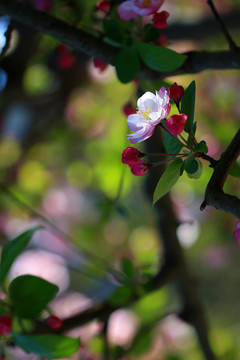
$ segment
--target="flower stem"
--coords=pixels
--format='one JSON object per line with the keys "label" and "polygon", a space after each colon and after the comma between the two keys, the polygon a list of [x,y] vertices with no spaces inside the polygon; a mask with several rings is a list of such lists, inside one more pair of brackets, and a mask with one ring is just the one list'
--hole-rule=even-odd
{"label": "flower stem", "polygon": [[188,148],[190,151],[191,149],[188,145],[181,142],[177,137],[172,134],[171,133],[162,123],[158,124],[171,136],[184,147]]}
{"label": "flower stem", "polygon": [[155,156],[164,156],[162,157],[167,156],[175,156],[180,155],[184,155],[186,154],[176,153],[145,153],[144,152],[145,156],[150,156],[148,157]]}
{"label": "flower stem", "polygon": [[[151,167],[156,167],[156,166],[164,164],[168,162],[170,162],[176,159],[176,158],[169,158],[171,159],[166,159],[163,161],[156,162],[154,163],[149,163],[153,166]],[[177,157],[178,158],[186,157],[189,155],[187,154],[181,154],[181,155]]]}
{"label": "flower stem", "polygon": [[184,142],[187,146],[188,148],[188,143],[187,142],[180,133],[179,136],[181,139],[181,140],[185,141]]}

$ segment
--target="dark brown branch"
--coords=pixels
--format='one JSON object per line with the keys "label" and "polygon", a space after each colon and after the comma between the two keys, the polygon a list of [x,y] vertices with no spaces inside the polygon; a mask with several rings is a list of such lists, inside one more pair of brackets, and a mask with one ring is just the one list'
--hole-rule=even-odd
{"label": "dark brown branch", "polygon": [[204,210],[207,205],[213,206],[217,209],[222,210],[231,214],[235,216],[240,219],[240,199],[234,196],[224,193],[223,188],[225,182],[230,171],[232,166],[237,159],[240,153],[240,128],[220,159],[215,166],[214,171],[210,180],[207,186],[205,194],[205,198],[201,206],[201,210]]}
{"label": "dark brown branch", "polygon": [[[96,57],[109,64],[114,64],[114,60],[118,50],[102,41],[100,37],[96,37],[86,32],[76,28],[48,14],[36,10],[30,7],[25,4],[19,3],[14,0],[0,0],[0,13],[9,15],[14,20],[21,22],[30,27],[52,36],[82,52],[83,52],[89,56]],[[156,80],[170,76],[192,73],[197,73],[204,70],[215,69],[240,69],[240,48],[237,48],[235,52],[227,51],[210,52],[204,51],[194,51],[186,53],[187,58],[184,64],[179,68],[171,72],[161,73],[151,70],[143,66],[139,74],[140,77]]]}

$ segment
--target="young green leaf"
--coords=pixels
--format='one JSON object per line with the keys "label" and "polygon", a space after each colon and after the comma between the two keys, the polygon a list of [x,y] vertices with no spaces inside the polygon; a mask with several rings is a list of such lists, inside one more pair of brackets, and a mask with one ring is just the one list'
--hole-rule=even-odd
{"label": "young green leaf", "polygon": [[103,22],[103,26],[107,37],[111,39],[117,44],[122,46],[122,44],[124,41],[125,33],[124,29],[115,19],[111,18],[105,18]]}
{"label": "young green leaf", "polygon": [[14,279],[11,283],[9,289],[9,295],[14,307],[14,311],[21,317],[26,318],[32,318],[38,316],[41,312],[47,305],[55,296],[58,291],[58,286],[47,281],[39,277],[34,276],[30,275],[23,275]]}
{"label": "young green leaf", "polygon": [[148,44],[141,42],[135,42],[140,56],[143,62],[150,68],[157,71],[164,72],[171,71],[176,69],[182,65],[186,61],[186,56],[178,53],[170,49],[164,47]]}
{"label": "young green leaf", "polygon": [[131,287],[127,286],[121,286],[116,289],[112,295],[109,301],[111,305],[116,306],[124,305],[125,304],[131,299],[133,295],[133,291]]}
{"label": "young green leaf", "polygon": [[161,177],[158,183],[154,192],[153,199],[153,205],[162,197],[168,193],[177,181],[180,176],[180,170],[183,162],[182,159],[176,158],[178,159],[173,160],[167,168]]}
{"label": "young green leaf", "polygon": [[189,178],[197,179],[201,177],[202,171],[202,163],[197,159],[192,159],[192,161],[185,170],[186,170],[187,174]]}
{"label": "young green leaf", "polygon": [[130,354],[135,356],[139,356],[145,353],[150,347],[153,341],[153,333],[154,332],[150,331],[149,326],[143,326],[137,333],[134,339],[133,340],[130,350]]}
{"label": "young green leaf", "polygon": [[[164,133],[164,146],[166,150],[167,153],[180,153],[181,150],[183,146],[172,136],[166,131]],[[174,155],[170,157],[175,157]]]}
{"label": "young green leaf", "polygon": [[208,152],[208,148],[205,141],[204,140],[202,141],[196,145],[195,150],[195,152],[201,152],[206,153]]}
{"label": "young green leaf", "polygon": [[116,72],[119,79],[122,83],[127,83],[133,80],[137,75],[140,69],[140,60],[136,49],[134,46],[130,46],[124,48],[120,50],[115,59],[115,62]]}
{"label": "young green leaf", "polygon": [[38,226],[26,231],[5,245],[2,250],[0,268],[0,284],[3,282],[7,275],[14,261],[21,253],[23,251],[30,241],[34,233],[38,230],[42,228],[41,226]]}
{"label": "young green leaf", "polygon": [[133,264],[129,259],[125,258],[124,258],[122,259],[121,260],[121,266],[123,271],[125,275],[129,280],[133,280],[135,278],[136,274],[135,268]]}
{"label": "young green leaf", "polygon": [[79,349],[80,345],[80,339],[67,337],[66,336],[49,334],[47,335],[35,335],[37,336],[19,334],[12,332],[12,336],[14,343],[28,353],[33,353],[45,358],[50,359],[68,357],[72,355]]}
{"label": "young green leaf", "polygon": [[181,111],[182,113],[187,115],[188,117],[188,119],[186,123],[185,122],[185,126],[184,130],[190,134],[193,128],[194,117],[195,103],[195,96],[196,88],[195,81],[192,81],[188,87],[185,91],[183,97],[181,101]]}

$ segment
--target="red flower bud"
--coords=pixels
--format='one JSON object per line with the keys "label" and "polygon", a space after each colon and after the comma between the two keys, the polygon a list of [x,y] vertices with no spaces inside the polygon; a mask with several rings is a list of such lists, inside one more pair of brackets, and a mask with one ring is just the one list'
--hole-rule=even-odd
{"label": "red flower bud", "polygon": [[138,160],[137,162],[130,166],[131,170],[132,173],[136,176],[141,176],[145,175],[148,170],[152,167],[152,165],[141,160]]}
{"label": "red flower bud", "polygon": [[10,317],[6,316],[0,316],[0,335],[7,335],[11,332],[12,326],[12,321]]}
{"label": "red flower bud", "polygon": [[184,114],[175,114],[177,115],[173,115],[166,120],[165,124],[167,128],[172,135],[176,136],[181,133],[184,129],[185,124],[187,120],[188,116]]}
{"label": "red flower bud", "polygon": [[50,315],[47,320],[47,323],[50,328],[55,329],[59,329],[62,325],[62,321],[59,317],[52,315]]}
{"label": "red flower bud", "polygon": [[182,86],[178,86],[176,82],[170,87],[170,99],[172,99],[177,105],[182,98],[184,94],[184,90]]}
{"label": "red flower bud", "polygon": [[106,13],[109,12],[110,8],[111,8],[111,4],[107,1],[105,0],[101,0],[103,1],[99,1],[96,6],[97,6],[98,10],[99,10]]}
{"label": "red flower bud", "polygon": [[144,156],[145,154],[137,150],[136,148],[132,147],[127,147],[127,148],[123,150],[122,155],[122,163],[127,164],[130,166],[134,165],[137,161],[138,162],[140,158]]}
{"label": "red flower bud", "polygon": [[64,54],[60,54],[57,61],[59,67],[63,69],[67,69],[71,68],[75,64],[76,60],[75,56],[73,54],[69,53],[62,53]]}
{"label": "red flower bud", "polygon": [[170,43],[169,42],[169,41],[167,37],[163,34],[161,34],[158,39],[155,43],[155,45],[165,46]]}
{"label": "red flower bud", "polygon": [[102,72],[106,69],[108,65],[107,64],[103,62],[99,59],[94,58],[93,61],[94,66],[101,72]]}
{"label": "red flower bud", "polygon": [[158,29],[163,29],[167,27],[167,18],[169,17],[169,13],[166,11],[162,11],[158,13],[156,13],[154,14],[153,19],[153,27],[154,27]]}
{"label": "red flower bud", "polygon": [[136,112],[136,108],[130,103],[126,103],[123,107],[122,110],[124,114],[124,115],[128,116],[135,113]]}

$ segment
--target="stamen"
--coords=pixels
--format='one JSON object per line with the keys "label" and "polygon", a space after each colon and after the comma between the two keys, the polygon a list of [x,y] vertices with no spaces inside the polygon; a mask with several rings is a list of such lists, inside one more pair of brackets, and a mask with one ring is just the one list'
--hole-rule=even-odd
{"label": "stamen", "polygon": [[142,111],[141,114],[142,118],[147,120],[151,120],[149,116],[150,115],[152,111],[150,105],[146,111]]}

